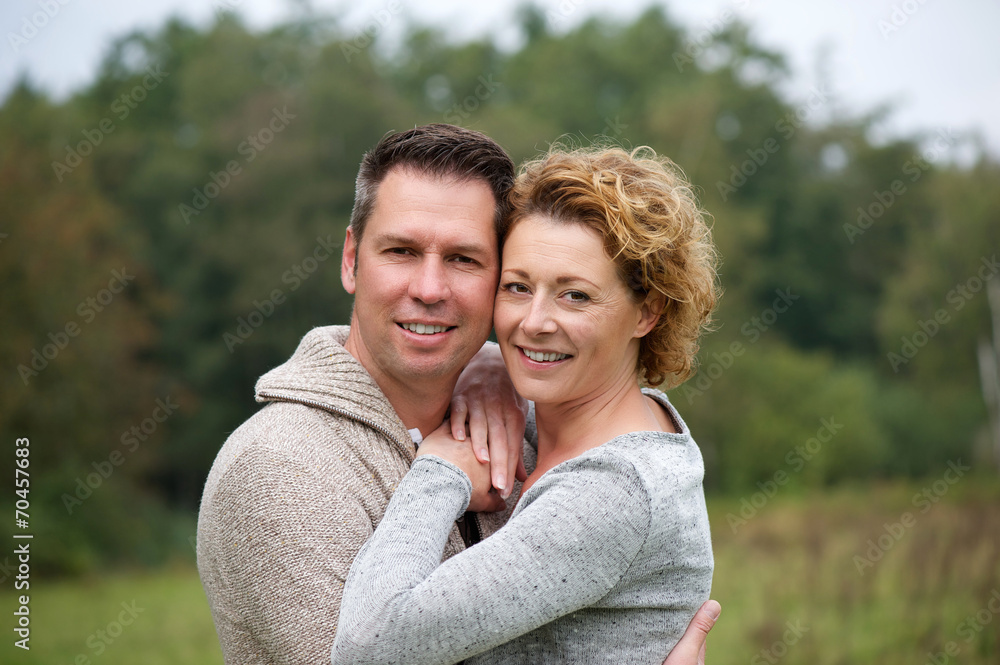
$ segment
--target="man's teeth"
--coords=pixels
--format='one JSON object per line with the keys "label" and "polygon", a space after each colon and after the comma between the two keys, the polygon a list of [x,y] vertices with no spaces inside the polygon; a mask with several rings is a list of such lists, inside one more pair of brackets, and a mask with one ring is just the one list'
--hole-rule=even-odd
{"label": "man's teeth", "polygon": [[427,325],[420,323],[403,323],[402,327],[412,332],[419,334],[433,334],[443,332],[448,328],[445,326],[431,325]]}
{"label": "man's teeth", "polygon": [[537,362],[550,362],[560,360],[569,357],[568,354],[556,353],[547,353],[537,352],[526,349],[524,349],[524,353],[531,359]]}

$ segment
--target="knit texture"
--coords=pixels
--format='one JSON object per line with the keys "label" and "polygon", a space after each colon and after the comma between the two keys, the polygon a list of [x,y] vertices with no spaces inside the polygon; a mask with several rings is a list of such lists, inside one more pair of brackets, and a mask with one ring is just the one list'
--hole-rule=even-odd
{"label": "knit texture", "polygon": [[467,663],[661,663],[711,589],[713,558],[702,484],[703,460],[685,425],[661,392],[646,390],[671,411],[680,433],[640,432],[623,435],[549,470],[525,493],[506,526],[481,543],[441,563],[452,522],[466,509],[472,487],[462,470],[433,455],[418,458],[396,492],[377,531],[359,553],[350,572],[341,609],[341,624],[333,651],[334,665],[390,663],[438,665],[468,659]]}
{"label": "knit texture", "polygon": [[[233,432],[219,452],[208,477],[199,513],[197,547],[198,567],[227,664],[238,665],[264,663],[329,664],[344,584],[353,558],[381,521],[392,494],[414,460],[414,445],[404,425],[367,371],[342,347],[349,330],[345,325],[316,328],[306,335],[289,361],[264,375],[256,385],[256,400],[269,404]],[[446,558],[465,548],[455,524],[445,529],[437,559]],[[498,528],[507,515],[498,513],[479,523],[484,537]],[[517,497],[516,491],[509,501],[508,515]]]}

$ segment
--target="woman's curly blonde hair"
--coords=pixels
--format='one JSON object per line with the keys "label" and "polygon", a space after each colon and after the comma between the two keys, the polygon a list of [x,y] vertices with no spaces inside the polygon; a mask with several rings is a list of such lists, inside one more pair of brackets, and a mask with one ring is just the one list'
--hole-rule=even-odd
{"label": "woman's curly blonde hair", "polygon": [[682,171],[671,160],[657,155],[650,147],[639,147],[627,152],[619,147],[600,146],[570,149],[556,144],[547,154],[523,164],[511,194],[512,211],[505,235],[522,219],[537,214],[563,222],[583,223],[603,236],[605,251],[618,267],[619,275],[640,302],[654,291],[665,296],[666,303],[654,328],[640,340],[638,367],[640,381],[648,385],[674,387],[694,374],[699,335],[710,327],[711,315],[720,294],[716,269],[718,258],[706,217]]}

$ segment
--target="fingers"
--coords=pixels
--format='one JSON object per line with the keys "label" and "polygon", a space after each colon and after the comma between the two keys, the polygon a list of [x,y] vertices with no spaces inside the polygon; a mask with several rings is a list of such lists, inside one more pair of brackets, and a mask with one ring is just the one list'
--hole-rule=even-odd
{"label": "fingers", "polygon": [[487,417],[481,402],[475,400],[468,408],[469,433],[472,441],[472,448],[477,459],[481,462],[485,463],[491,461],[488,442],[488,428]]}
{"label": "fingers", "polygon": [[453,438],[459,441],[465,441],[465,426],[468,415],[468,408],[466,400],[463,396],[454,396],[452,402],[450,412],[451,430]]}
{"label": "fingers", "polygon": [[707,637],[721,611],[721,607],[717,601],[708,600],[701,607],[692,619],[684,634],[665,660],[663,665],[704,665],[705,652]]}
{"label": "fingers", "polygon": [[528,477],[528,474],[524,465],[523,458],[523,447],[521,452],[518,456],[517,463],[516,476],[515,474],[516,479],[522,482],[526,481]]}
{"label": "fingers", "polygon": [[502,497],[506,498],[510,493],[514,483],[507,481],[514,477],[512,465],[516,462],[516,458],[511,458],[509,451],[508,436],[502,415],[491,413],[489,419],[490,466],[492,484],[499,492]]}

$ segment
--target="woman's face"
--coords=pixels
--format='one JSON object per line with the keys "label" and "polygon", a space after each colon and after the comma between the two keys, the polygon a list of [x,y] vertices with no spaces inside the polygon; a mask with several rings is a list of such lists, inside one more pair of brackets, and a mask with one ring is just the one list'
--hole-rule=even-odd
{"label": "woman's face", "polygon": [[616,266],[605,253],[600,235],[582,224],[560,222],[538,215],[525,218],[512,229],[504,246],[500,280],[493,321],[503,356],[515,387],[525,397],[538,403],[581,403],[610,390],[636,384],[636,365],[640,339],[656,320],[617,275]]}

